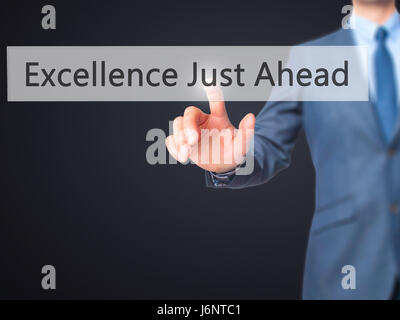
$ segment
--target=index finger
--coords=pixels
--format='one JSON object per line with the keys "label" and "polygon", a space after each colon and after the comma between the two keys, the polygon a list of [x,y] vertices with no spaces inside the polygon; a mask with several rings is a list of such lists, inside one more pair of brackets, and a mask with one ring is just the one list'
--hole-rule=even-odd
{"label": "index finger", "polygon": [[212,86],[214,87],[203,87],[206,92],[209,101],[210,111],[212,115],[219,117],[228,117],[226,110],[225,105],[223,94],[221,88],[217,86]]}

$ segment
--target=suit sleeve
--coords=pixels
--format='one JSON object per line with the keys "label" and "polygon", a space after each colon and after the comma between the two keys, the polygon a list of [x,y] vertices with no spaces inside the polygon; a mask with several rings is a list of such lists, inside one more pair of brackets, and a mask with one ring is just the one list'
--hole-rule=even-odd
{"label": "suit sleeve", "polygon": [[247,187],[259,185],[266,182],[283,169],[288,167],[290,163],[291,153],[302,125],[302,103],[297,101],[281,102],[283,101],[271,101],[266,104],[256,118],[254,141],[254,169],[252,173],[248,175],[236,175],[222,181],[217,178],[211,172],[206,172],[206,186],[214,188],[224,188],[239,189]]}

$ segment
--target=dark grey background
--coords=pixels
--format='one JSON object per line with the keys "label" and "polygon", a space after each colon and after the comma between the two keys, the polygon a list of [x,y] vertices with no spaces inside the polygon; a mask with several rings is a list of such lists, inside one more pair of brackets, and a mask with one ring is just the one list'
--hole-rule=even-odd
{"label": "dark grey background", "polygon": [[[294,151],[292,166],[266,185],[245,190],[213,190],[205,188],[203,172],[196,167],[179,165],[149,166],[145,158],[146,149],[151,143],[145,141],[146,132],[152,128],[168,129],[168,122],[194,102],[158,103],[8,103],[6,95],[6,45],[292,45],[323,35],[341,26],[341,7],[351,1],[242,1],[19,1],[1,1],[0,20],[1,31],[0,186],[0,298],[94,298],[235,299],[300,298],[303,268],[308,233],[314,205],[314,173],[303,133]],[[258,112],[264,103],[227,103],[232,122],[236,123],[248,112]],[[55,265],[57,272],[57,288],[54,292],[41,290],[41,267],[46,264]],[[54,4],[57,11],[57,29],[53,31],[41,29],[41,9],[44,4]],[[206,110],[207,103],[195,103]]]}

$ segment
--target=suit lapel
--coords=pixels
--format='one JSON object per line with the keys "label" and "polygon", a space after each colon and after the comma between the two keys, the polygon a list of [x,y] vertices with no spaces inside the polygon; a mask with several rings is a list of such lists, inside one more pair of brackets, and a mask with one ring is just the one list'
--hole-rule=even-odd
{"label": "suit lapel", "polygon": [[[389,142],[390,147],[391,146],[395,146],[398,142],[400,138],[400,113],[398,110],[398,113],[395,128],[393,133],[392,138]],[[398,109],[399,111],[399,108]]]}

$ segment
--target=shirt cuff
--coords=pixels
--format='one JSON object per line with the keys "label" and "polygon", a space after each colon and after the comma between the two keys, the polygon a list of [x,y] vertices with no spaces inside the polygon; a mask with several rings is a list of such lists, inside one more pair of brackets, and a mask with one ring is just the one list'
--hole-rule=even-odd
{"label": "shirt cuff", "polygon": [[217,188],[223,188],[228,186],[231,182],[235,176],[238,169],[239,169],[245,165],[245,162],[237,167],[229,171],[221,173],[212,172],[210,171],[206,171],[206,184],[209,186]]}

